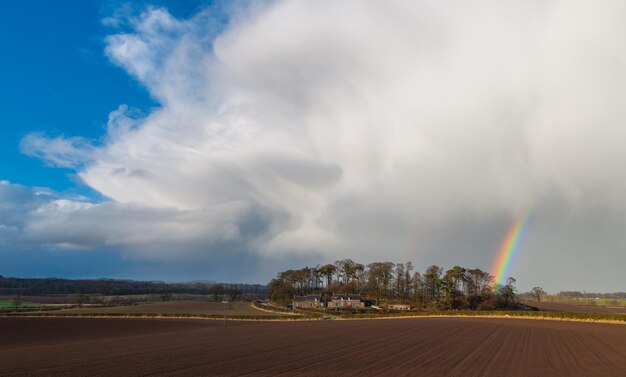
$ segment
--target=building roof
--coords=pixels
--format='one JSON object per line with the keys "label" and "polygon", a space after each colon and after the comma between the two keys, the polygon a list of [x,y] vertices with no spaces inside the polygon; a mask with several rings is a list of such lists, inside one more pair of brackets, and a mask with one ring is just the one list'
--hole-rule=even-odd
{"label": "building roof", "polygon": [[360,295],[356,294],[334,294],[331,299],[334,300],[342,300],[340,299],[347,300],[359,300],[360,302],[361,298]]}

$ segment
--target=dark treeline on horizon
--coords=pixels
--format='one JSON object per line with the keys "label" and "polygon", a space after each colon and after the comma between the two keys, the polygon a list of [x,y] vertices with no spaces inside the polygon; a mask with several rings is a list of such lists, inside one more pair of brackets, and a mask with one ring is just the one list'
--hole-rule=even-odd
{"label": "dark treeline on horizon", "polygon": [[153,281],[117,280],[113,279],[81,279],[77,280],[54,278],[13,278],[0,276],[0,295],[44,295],[51,294],[62,295],[81,294],[112,295],[163,294],[185,294],[206,295],[218,298],[230,291],[237,289],[239,297],[252,298],[263,298],[266,293],[266,286],[259,284],[234,284],[195,282],[172,283]]}
{"label": "dark treeline on horizon", "polygon": [[[500,287],[494,287],[493,276],[479,269],[466,269],[458,266],[446,271],[437,266],[429,266],[423,274],[415,271],[412,263],[375,262],[366,266],[346,259],[334,263],[280,272],[268,285],[256,284],[235,284],[211,282],[172,282],[105,279],[20,278],[0,276],[0,295],[55,295],[92,294],[99,295],[180,294],[207,295],[217,300],[234,289],[242,293],[238,297],[245,299],[262,299],[268,295],[274,301],[289,301],[296,295],[312,293],[356,293],[373,300],[385,300],[422,305],[437,303],[441,307],[450,304],[449,299],[462,293],[469,307],[473,307],[482,291],[488,296]],[[568,298],[595,299],[626,299],[626,292],[600,293],[573,291],[560,291],[555,296]],[[453,301],[453,305],[459,305],[458,301]]]}
{"label": "dark treeline on horizon", "polygon": [[557,292],[556,296],[568,298],[594,299],[596,298],[607,299],[626,299],[626,292],[601,293],[588,292],[572,291],[562,291],[558,293]]}
{"label": "dark treeline on horizon", "polygon": [[415,271],[412,263],[375,262],[365,265],[347,259],[328,264],[280,272],[268,285],[268,293],[272,301],[287,303],[296,295],[319,293],[326,297],[334,293],[359,294],[364,298],[373,302],[403,303],[425,308],[429,307],[446,310],[453,309],[489,309],[510,308],[514,305],[516,296],[515,279],[509,278],[505,284],[495,284],[493,275],[476,268],[471,269],[457,266],[447,270],[435,265],[430,266],[422,273]]}

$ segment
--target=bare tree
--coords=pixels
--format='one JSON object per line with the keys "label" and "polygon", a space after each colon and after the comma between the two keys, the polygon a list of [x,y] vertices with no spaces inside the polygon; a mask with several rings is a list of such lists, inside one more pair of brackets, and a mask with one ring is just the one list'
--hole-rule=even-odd
{"label": "bare tree", "polygon": [[507,309],[510,303],[515,301],[517,291],[514,285],[517,280],[512,277],[508,277],[505,284],[496,284],[496,292],[503,304],[503,309]]}
{"label": "bare tree", "polygon": [[209,287],[209,292],[213,297],[213,301],[217,302],[222,295],[224,294],[225,290],[222,284],[216,284]]}
{"label": "bare tree", "polygon": [[160,299],[164,302],[167,301],[171,300],[172,296],[172,293],[168,291],[161,291],[159,294]]}
{"label": "bare tree", "polygon": [[353,280],[350,288],[352,292],[357,292],[360,294],[364,293],[366,281],[365,266],[357,262],[353,267]]}
{"label": "bare tree", "polygon": [[443,271],[442,267],[431,265],[427,269],[423,276],[424,282],[424,290],[425,294],[424,296],[426,303],[436,299],[440,296],[441,278]]}
{"label": "bare tree", "polygon": [[13,297],[12,303],[15,311],[17,312],[22,304],[23,304],[23,300],[21,296],[19,295],[17,295]]}
{"label": "bare tree", "polygon": [[412,295],[411,294],[413,287],[413,283],[411,275],[411,272],[414,268],[412,264],[413,263],[409,261],[405,263],[405,267],[404,269],[405,271],[403,293],[404,297],[408,298]]}
{"label": "bare tree", "polygon": [[404,264],[400,262],[396,264],[396,277],[394,290],[395,295],[399,298],[402,303],[404,303],[404,287],[406,286],[405,281],[405,268]]}
{"label": "bare tree", "polygon": [[394,263],[390,262],[375,262],[368,265],[369,270],[368,273],[368,287],[375,295],[377,306],[381,297],[388,297],[393,277],[393,273]]}
{"label": "bare tree", "polygon": [[424,285],[422,275],[418,272],[416,271],[413,275],[412,279],[413,293],[413,300],[419,304],[423,306],[424,304]]}
{"label": "bare tree", "polygon": [[354,276],[355,272],[355,267],[356,263],[350,259],[343,260],[339,260],[335,261],[336,270],[337,272],[338,278],[342,279],[344,286],[347,285]]}
{"label": "bare tree", "polygon": [[467,270],[469,289],[469,294],[477,296],[492,290],[493,279],[494,279],[492,275],[477,268]]}
{"label": "bare tree", "polygon": [[317,290],[318,288],[323,287],[323,275],[319,268],[321,268],[319,264],[312,268],[311,269],[311,279],[313,283],[313,290]]}
{"label": "bare tree", "polygon": [[537,300],[537,302],[540,302],[542,297],[540,296],[548,294],[540,287],[533,287],[531,291],[531,293]]}
{"label": "bare tree", "polygon": [[466,277],[466,269],[459,266],[455,266],[446,272],[442,280],[442,284],[441,286],[443,295],[441,303],[439,302],[441,308],[450,309],[459,309],[467,306],[467,302],[465,294],[465,289],[467,280]]}
{"label": "bare tree", "polygon": [[475,309],[484,302],[489,300],[489,298],[493,293],[493,276],[477,268],[473,269],[468,269],[466,272],[468,302],[470,309]]}
{"label": "bare tree", "polygon": [[73,301],[79,308],[83,306],[87,301],[87,296],[83,294],[75,294],[73,297]]}

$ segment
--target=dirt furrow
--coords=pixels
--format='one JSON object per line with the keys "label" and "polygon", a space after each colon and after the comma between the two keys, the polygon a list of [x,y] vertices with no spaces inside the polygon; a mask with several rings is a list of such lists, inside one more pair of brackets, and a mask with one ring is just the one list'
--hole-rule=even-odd
{"label": "dirt furrow", "polygon": [[443,376],[626,376],[626,326],[620,325],[511,319],[449,318],[423,318],[382,321],[338,321],[250,323],[242,322],[227,328],[210,321],[137,319],[0,318],[0,376],[190,376],[194,375],[223,376],[245,375],[256,376],[283,375],[296,376],[319,375],[335,376],[414,375]]}

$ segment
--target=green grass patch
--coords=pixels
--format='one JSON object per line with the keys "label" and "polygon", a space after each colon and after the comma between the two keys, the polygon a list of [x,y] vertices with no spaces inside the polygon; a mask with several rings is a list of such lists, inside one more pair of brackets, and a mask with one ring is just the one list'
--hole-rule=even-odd
{"label": "green grass patch", "polygon": [[[0,309],[12,309],[14,308],[14,304],[13,300],[0,300]],[[29,301],[22,301],[19,306],[20,308],[29,307],[36,307],[41,306],[41,304]]]}

